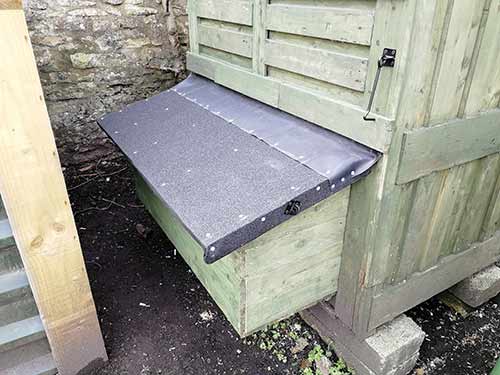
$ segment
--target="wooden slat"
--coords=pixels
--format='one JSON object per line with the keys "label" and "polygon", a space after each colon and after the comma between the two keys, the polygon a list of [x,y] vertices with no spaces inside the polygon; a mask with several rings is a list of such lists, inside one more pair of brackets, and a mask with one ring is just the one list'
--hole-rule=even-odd
{"label": "wooden slat", "polygon": [[198,17],[224,21],[239,24],[251,26],[253,17],[253,9],[251,1],[229,0],[196,0],[196,13]]}
{"label": "wooden slat", "polygon": [[499,65],[500,57],[500,0],[492,0],[490,5],[487,19],[485,23],[483,36],[477,58],[476,68],[473,73],[472,82],[469,91],[465,108],[465,112],[469,115],[480,111],[497,107],[500,99],[500,63]]}
{"label": "wooden slat", "polygon": [[2,56],[0,67],[0,138],[0,190],[19,251],[21,255],[59,373],[63,375],[74,375],[90,364],[95,365],[107,359],[91,292],[76,228],[69,201],[53,135],[31,46],[27,27],[22,10],[0,11],[0,49]]}
{"label": "wooden slat", "polygon": [[499,259],[500,259],[500,230],[494,236],[483,242],[474,245],[466,251],[462,253],[451,255],[442,259],[436,266],[424,272],[415,274],[405,282],[389,288],[386,288],[383,293],[374,298],[372,308],[372,314],[369,327],[373,329],[390,320],[407,310],[413,307],[477,272]]}
{"label": "wooden slat", "polygon": [[22,9],[22,0],[0,0],[0,11],[3,10],[9,10]]}
{"label": "wooden slat", "polygon": [[355,90],[360,91],[364,91],[367,72],[368,59],[359,57],[332,52],[316,48],[311,48],[280,42],[269,40],[265,46],[264,61],[266,64],[325,81]]}
{"label": "wooden slat", "polygon": [[264,54],[264,41],[266,40],[268,32],[265,25],[266,21],[266,14],[265,10],[268,4],[268,0],[254,0],[254,6],[253,15],[254,19],[253,26],[253,72],[260,75],[266,75],[266,67],[263,60]]}
{"label": "wooden slat", "polygon": [[491,197],[489,208],[484,221],[482,230],[481,239],[484,240],[488,238],[492,235],[498,230],[500,230],[500,175],[499,173],[497,180],[495,188],[493,193]]}
{"label": "wooden slat", "polygon": [[266,25],[268,29],[276,31],[332,40],[370,46],[371,42],[371,38],[374,21],[374,12],[367,9],[355,9],[335,7],[326,7],[276,4],[268,6]]}
{"label": "wooden slat", "polygon": [[279,108],[290,113],[343,135],[370,147],[383,152],[387,150],[391,140],[393,121],[380,116],[374,116],[378,121],[367,124],[363,119],[365,112],[362,108],[343,102],[332,99],[292,85],[281,84]]}
{"label": "wooden slat", "polygon": [[403,142],[403,148],[397,182],[400,184],[409,182],[434,172],[447,169],[500,151],[500,110],[493,110],[472,118],[456,120],[434,127],[420,129],[406,133]]}
{"label": "wooden slat", "polygon": [[199,53],[198,34],[199,36],[198,27],[199,22],[197,12],[197,2],[200,0],[188,0],[187,7],[188,15],[189,33],[189,37],[190,51],[193,53]]}
{"label": "wooden slat", "polygon": [[350,104],[319,95],[316,93],[287,84],[283,84],[276,80],[245,71],[209,58],[188,53],[187,61],[188,69],[212,79],[221,84],[272,106],[276,107],[343,135],[382,152],[386,151],[391,141],[393,121],[380,116],[375,116],[377,121],[368,125],[362,118],[365,113],[364,109]]}
{"label": "wooden slat", "polygon": [[198,25],[198,42],[203,45],[220,50],[251,58],[252,57],[253,39],[251,35],[244,33],[222,28],[203,25]]}

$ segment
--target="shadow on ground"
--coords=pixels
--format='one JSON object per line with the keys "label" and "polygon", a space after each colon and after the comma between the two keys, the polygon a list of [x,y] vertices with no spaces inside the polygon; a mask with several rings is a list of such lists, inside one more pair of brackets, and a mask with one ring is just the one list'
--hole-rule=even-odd
{"label": "shadow on ground", "polygon": [[[91,374],[192,374],[196,375],[225,374],[314,374],[318,360],[331,366],[331,374],[345,373],[336,362],[335,356],[321,343],[319,337],[296,316],[244,340],[239,338],[210,297],[135,196],[131,170],[122,157],[69,167],[64,170],[81,240],[87,269],[109,357],[107,365]],[[420,374],[451,374],[458,375],[487,374],[500,350],[500,343],[497,339],[500,313],[494,300],[465,317],[434,299],[428,302],[410,311],[409,315],[417,321],[428,335],[422,349],[418,366]]]}

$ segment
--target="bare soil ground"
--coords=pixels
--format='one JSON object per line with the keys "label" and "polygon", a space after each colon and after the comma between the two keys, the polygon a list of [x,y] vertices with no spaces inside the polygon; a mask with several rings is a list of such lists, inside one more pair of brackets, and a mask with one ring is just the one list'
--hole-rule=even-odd
{"label": "bare soil ground", "polygon": [[[110,360],[103,368],[93,371],[92,375],[103,374],[247,374],[251,375],[272,374],[315,374],[317,369],[326,363],[333,375],[345,372],[335,356],[297,315],[245,340],[239,338],[213,301],[135,196],[132,174],[124,158],[119,157],[65,167],[65,174],[81,240],[90,281]],[[494,364],[495,358],[500,352],[498,336],[500,312],[496,303],[492,301],[464,317],[435,298],[408,312],[428,333],[417,368],[419,374],[449,374],[458,375],[487,374]]]}

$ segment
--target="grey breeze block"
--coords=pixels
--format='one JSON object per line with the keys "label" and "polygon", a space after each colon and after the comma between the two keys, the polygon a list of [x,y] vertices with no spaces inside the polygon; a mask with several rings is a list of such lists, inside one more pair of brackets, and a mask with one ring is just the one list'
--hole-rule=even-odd
{"label": "grey breeze block", "polygon": [[302,318],[319,333],[323,340],[334,349],[337,355],[344,359],[348,366],[354,369],[357,375],[407,375],[414,367],[419,355],[420,347],[425,337],[425,333],[421,329],[411,318],[401,315],[390,322],[378,328],[374,334],[365,339],[361,339],[353,334],[351,330],[344,325],[336,315],[333,306],[328,302],[323,302],[301,312]]}
{"label": "grey breeze block", "polygon": [[473,307],[477,307],[481,305],[497,295],[500,291],[500,269],[497,265],[492,265],[475,274],[470,277],[465,279],[451,288],[450,292],[465,303]]}

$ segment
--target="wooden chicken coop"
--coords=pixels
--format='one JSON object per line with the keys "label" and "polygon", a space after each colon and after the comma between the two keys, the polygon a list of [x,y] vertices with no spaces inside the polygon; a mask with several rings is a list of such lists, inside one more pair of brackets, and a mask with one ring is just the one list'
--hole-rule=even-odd
{"label": "wooden chicken coop", "polygon": [[[395,0],[189,0],[190,51],[187,58],[188,69],[196,75],[167,92],[103,118],[99,122],[130,159],[137,170],[138,194],[238,332],[243,336],[319,302],[344,333],[346,351],[354,351],[345,336],[360,341],[377,333],[377,329],[411,308],[497,261],[500,254],[500,0],[444,1]],[[359,373],[390,373],[369,365]]]}

